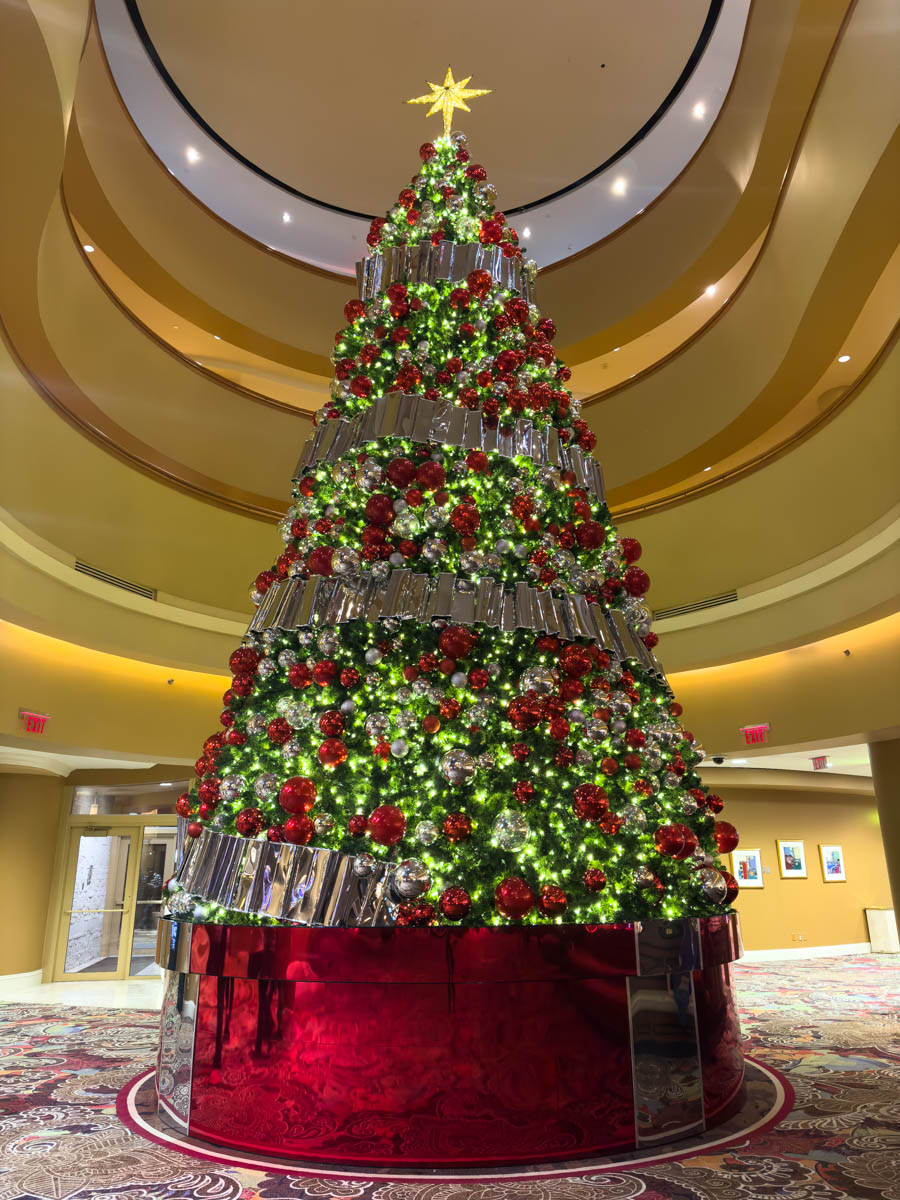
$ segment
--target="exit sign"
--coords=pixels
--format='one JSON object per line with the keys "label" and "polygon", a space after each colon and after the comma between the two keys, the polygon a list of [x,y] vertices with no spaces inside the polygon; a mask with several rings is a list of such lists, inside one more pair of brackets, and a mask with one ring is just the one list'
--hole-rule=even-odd
{"label": "exit sign", "polygon": [[750,745],[757,745],[767,743],[770,726],[767,724],[757,724],[743,727],[741,729],[745,739],[745,744]]}
{"label": "exit sign", "polygon": [[827,756],[818,756],[811,758],[813,770],[820,770],[827,769]]}
{"label": "exit sign", "polygon": [[24,709],[19,709],[19,716],[23,723],[23,728],[26,733],[42,734],[49,719],[49,715],[39,713]]}

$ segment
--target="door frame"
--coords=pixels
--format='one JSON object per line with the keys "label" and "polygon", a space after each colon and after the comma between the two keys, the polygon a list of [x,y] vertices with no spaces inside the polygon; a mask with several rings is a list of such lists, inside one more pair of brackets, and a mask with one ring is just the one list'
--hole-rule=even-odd
{"label": "door frame", "polygon": [[[67,787],[56,841],[51,892],[49,900],[42,964],[42,982],[82,982],[137,979],[146,980],[146,976],[129,975],[137,889],[137,876],[145,827],[177,827],[176,813],[77,815],[70,813],[74,788]],[[78,973],[63,973],[69,919],[66,910],[74,882],[74,848],[77,844],[76,832],[86,828],[109,830],[110,834],[130,832],[132,836],[126,880],[126,899],[120,936],[119,968],[116,972]]]}

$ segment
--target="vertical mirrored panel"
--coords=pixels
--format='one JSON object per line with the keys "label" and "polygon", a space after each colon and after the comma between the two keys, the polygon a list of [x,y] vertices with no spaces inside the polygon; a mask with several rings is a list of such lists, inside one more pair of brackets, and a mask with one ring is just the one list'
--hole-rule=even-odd
{"label": "vertical mirrored panel", "polygon": [[75,850],[76,860],[72,892],[69,898],[69,917],[64,968],[65,973],[87,974],[116,972],[118,968],[131,838],[129,833],[94,833],[85,831],[78,834]]}
{"label": "vertical mirrored panel", "polygon": [[177,829],[171,826],[144,826],[139,856],[136,888],[135,911],[129,970],[129,976],[158,976],[162,973],[155,960],[157,926],[162,907],[162,892],[165,881],[174,873],[175,864]]}

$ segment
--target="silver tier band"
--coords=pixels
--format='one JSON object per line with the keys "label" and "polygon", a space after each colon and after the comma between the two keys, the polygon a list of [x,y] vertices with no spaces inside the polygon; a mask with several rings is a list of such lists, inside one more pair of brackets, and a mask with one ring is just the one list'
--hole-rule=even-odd
{"label": "silver tier band", "polygon": [[536,303],[536,284],[518,258],[506,258],[499,246],[442,241],[438,246],[425,242],[410,246],[389,246],[356,263],[356,269],[359,297],[364,300],[373,299],[395,282],[433,284],[439,281],[463,282],[472,271],[478,269],[486,270],[500,287],[519,295],[530,304]]}

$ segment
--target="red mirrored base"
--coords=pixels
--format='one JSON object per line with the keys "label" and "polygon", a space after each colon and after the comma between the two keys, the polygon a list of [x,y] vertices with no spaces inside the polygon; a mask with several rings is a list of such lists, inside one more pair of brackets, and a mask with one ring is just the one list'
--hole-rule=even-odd
{"label": "red mirrored base", "polygon": [[735,915],[633,926],[460,929],[267,929],[161,923],[158,959],[168,970],[158,1074],[160,1116],[195,1137],[223,1146],[284,1156],[299,1162],[428,1166],[537,1163],[663,1145],[724,1121],[741,1102],[743,1062],[729,963],[741,953]]}

